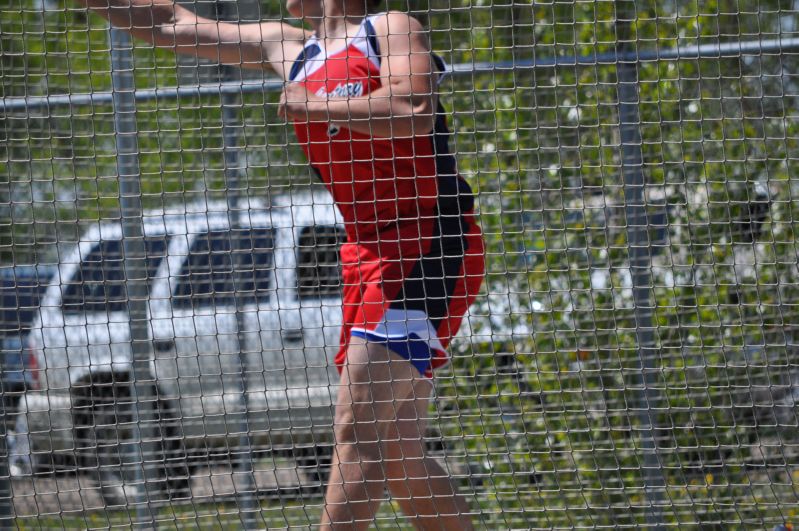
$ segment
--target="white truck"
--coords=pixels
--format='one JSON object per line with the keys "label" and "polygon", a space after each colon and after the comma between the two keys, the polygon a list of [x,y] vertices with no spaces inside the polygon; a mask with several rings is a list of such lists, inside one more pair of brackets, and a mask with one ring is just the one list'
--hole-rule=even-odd
{"label": "white truck", "polygon": [[[243,434],[257,447],[306,449],[313,459],[319,445],[332,439],[332,407],[338,375],[332,361],[339,346],[341,315],[339,248],[346,236],[338,213],[327,192],[304,193],[275,197],[269,205],[250,200],[240,204],[232,216],[225,203],[190,204],[171,210],[145,213],[143,222],[149,290],[147,323],[153,354],[150,364],[153,396],[158,405],[159,455],[144,457],[160,463],[162,480],[174,477],[187,481],[186,454],[207,461],[210,455],[239,453]],[[130,440],[133,369],[130,323],[124,283],[122,228],[119,222],[100,222],[85,233],[72,253],[65,256],[43,298],[29,338],[39,388],[26,394],[25,401],[34,461],[55,466],[71,459],[76,466],[94,471],[108,502],[119,501],[126,440]]]}

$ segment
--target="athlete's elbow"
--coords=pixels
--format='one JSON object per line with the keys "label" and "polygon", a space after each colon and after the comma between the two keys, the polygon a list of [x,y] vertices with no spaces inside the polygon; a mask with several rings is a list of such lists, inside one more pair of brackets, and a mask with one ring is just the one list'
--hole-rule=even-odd
{"label": "athlete's elbow", "polygon": [[432,104],[427,101],[421,101],[412,106],[406,124],[408,135],[420,135],[429,134],[433,129],[435,121]]}
{"label": "athlete's elbow", "polygon": [[412,121],[409,133],[410,136],[429,135],[433,130],[433,122],[426,117],[418,117]]}
{"label": "athlete's elbow", "polygon": [[387,123],[387,130],[381,136],[397,138],[409,138],[421,135],[426,135],[432,132],[433,125],[431,121],[422,116],[407,116],[402,118],[395,118]]}

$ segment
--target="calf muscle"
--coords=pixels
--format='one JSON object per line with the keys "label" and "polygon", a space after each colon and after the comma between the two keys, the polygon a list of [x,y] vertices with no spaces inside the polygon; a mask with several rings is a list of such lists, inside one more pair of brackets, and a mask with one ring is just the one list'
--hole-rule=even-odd
{"label": "calf muscle", "polygon": [[386,441],[386,466],[387,484],[392,498],[398,502],[404,514],[410,518],[416,529],[455,530],[472,530],[472,525],[468,505],[463,497],[457,494],[457,490],[450,480],[449,475],[434,459],[425,455],[424,444],[428,401],[432,386],[425,381],[416,386],[416,400],[412,407],[406,406],[400,411],[395,434]]}

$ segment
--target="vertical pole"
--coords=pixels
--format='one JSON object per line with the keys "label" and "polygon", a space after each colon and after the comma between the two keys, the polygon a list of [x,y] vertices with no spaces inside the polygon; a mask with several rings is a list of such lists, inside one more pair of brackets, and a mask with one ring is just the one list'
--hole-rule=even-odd
{"label": "vertical pole", "polygon": [[640,424],[639,433],[643,462],[644,488],[648,505],[647,516],[647,526],[659,529],[663,527],[662,505],[663,495],[666,486],[658,456],[655,434],[655,416],[652,410],[660,403],[659,394],[656,388],[658,378],[657,345],[653,323],[653,313],[654,305],[651,293],[653,282],[651,271],[651,249],[649,243],[640,123],[637,57],[625,54],[631,49],[631,25],[635,18],[635,2],[617,2],[617,57],[618,103],[622,173],[624,185],[626,226],[636,322],[636,332],[641,373],[639,381],[640,389],[635,401]]}
{"label": "vertical pole", "polygon": [[126,297],[128,305],[133,366],[132,407],[132,441],[127,441],[128,447],[124,453],[134,473],[136,514],[135,527],[139,529],[155,529],[154,514],[148,498],[145,460],[155,456],[151,434],[153,423],[156,419],[153,389],[154,382],[150,369],[152,353],[148,320],[148,292],[143,234],[140,176],[138,153],[134,75],[131,39],[127,32],[112,27],[110,31],[111,53],[111,70],[113,89],[113,103],[121,215],[122,219]]}
{"label": "vertical pole", "polygon": [[3,366],[0,366],[0,483],[0,530],[5,531],[16,527],[13,517],[14,510],[13,510],[12,487],[10,475],[10,457],[6,440],[8,428],[6,424],[8,420],[10,412],[6,411],[10,401],[5,396],[7,389],[4,345],[3,344],[4,338],[0,335],[0,358]]}
{"label": "vertical pole", "polygon": [[[240,271],[241,254],[237,229],[242,229],[240,211],[242,202],[240,173],[241,167],[240,150],[238,146],[239,109],[242,103],[239,94],[225,93],[221,95],[222,105],[222,131],[223,137],[225,189],[228,217],[230,227],[234,286],[233,290],[236,307],[237,352],[237,367],[238,371],[236,385],[240,418],[239,433],[238,456],[234,465],[234,484],[236,488],[237,503],[242,513],[242,523],[245,529],[256,529],[264,527],[260,522],[260,509],[256,496],[249,418],[249,405],[247,389],[246,324],[243,305],[244,299],[241,292],[236,272]],[[241,79],[240,71],[230,66],[221,66],[221,81],[232,81]]]}

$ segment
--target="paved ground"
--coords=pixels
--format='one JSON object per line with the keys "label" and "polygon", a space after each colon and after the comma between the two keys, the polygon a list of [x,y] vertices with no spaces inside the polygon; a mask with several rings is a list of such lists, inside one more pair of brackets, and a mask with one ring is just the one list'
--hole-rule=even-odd
{"label": "paved ground", "polygon": [[[59,515],[78,514],[88,511],[106,508],[96,483],[86,475],[64,474],[32,478],[15,478],[12,482],[15,512],[17,517],[40,517],[50,515]],[[210,469],[200,469],[193,475],[191,483],[191,500],[187,503],[198,504],[223,502],[235,499],[236,487],[243,488],[242,474],[232,474],[228,467],[219,467]],[[270,463],[270,468],[256,464],[255,481],[259,496],[275,495],[300,497],[314,491],[312,484],[300,481],[296,469]],[[132,490],[129,495],[132,503],[136,498]]]}

